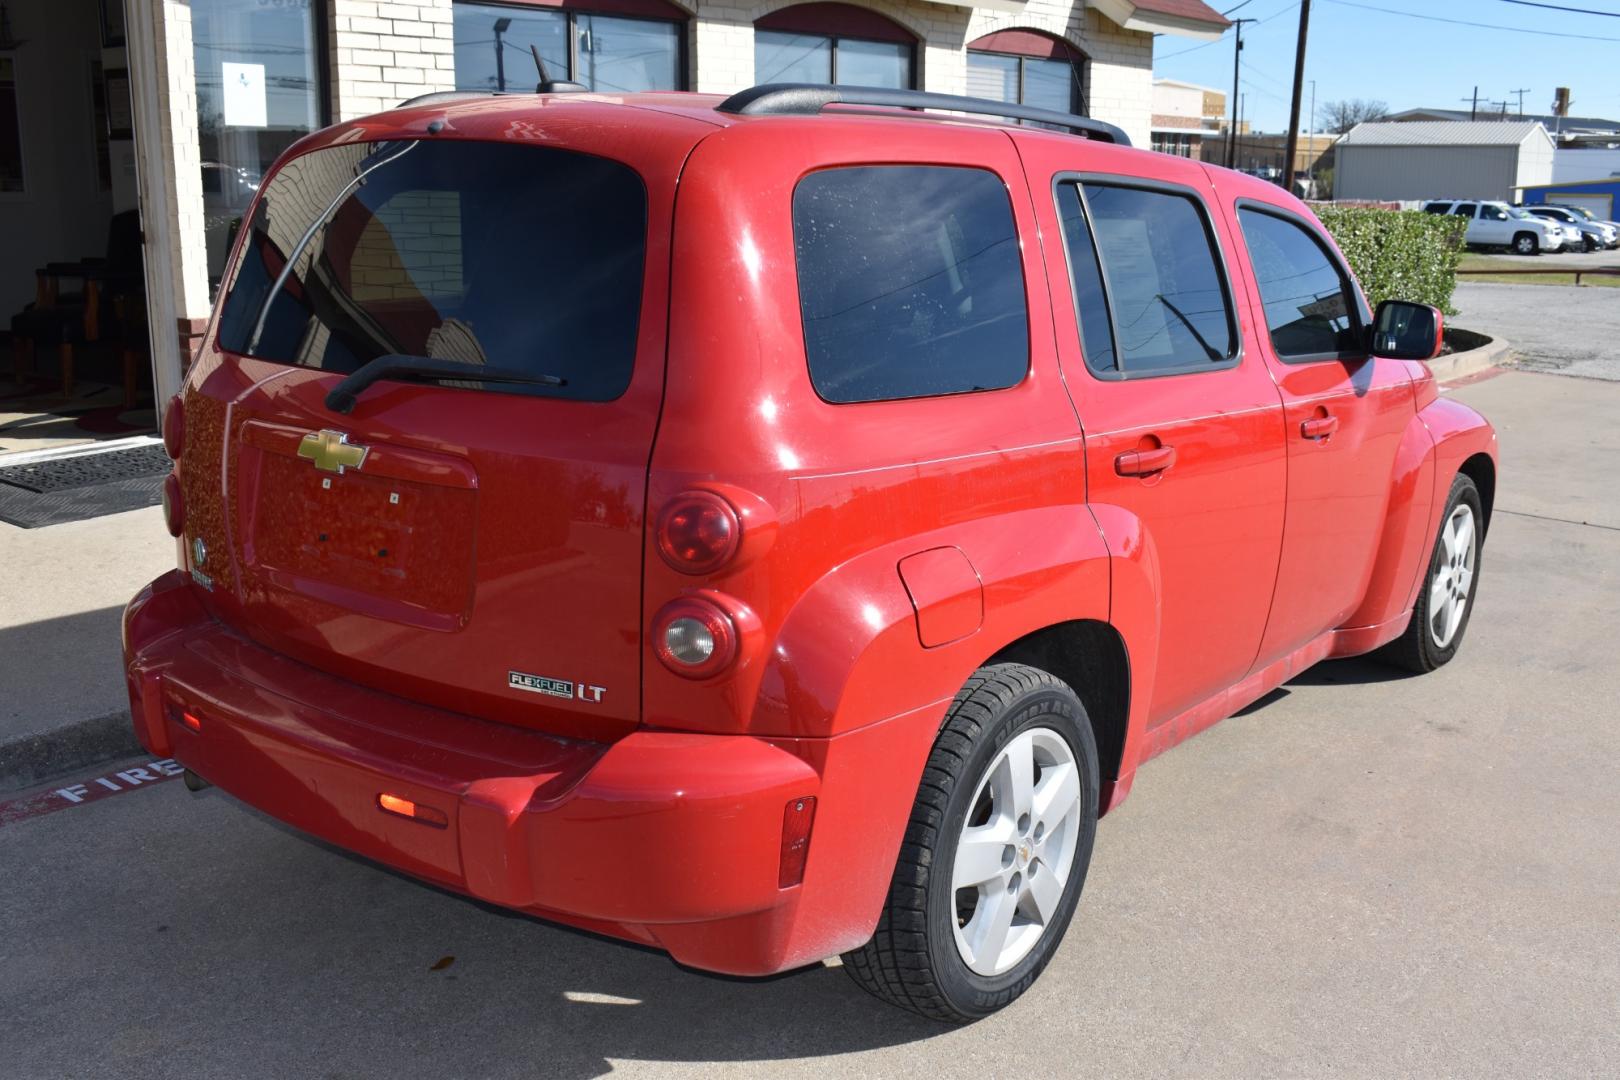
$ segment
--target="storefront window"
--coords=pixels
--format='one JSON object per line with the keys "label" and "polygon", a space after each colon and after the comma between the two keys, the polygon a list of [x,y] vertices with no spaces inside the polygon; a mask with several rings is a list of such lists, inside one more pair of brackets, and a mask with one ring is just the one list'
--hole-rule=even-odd
{"label": "storefront window", "polygon": [[985,36],[970,44],[967,56],[967,88],[970,96],[1021,104],[1066,113],[1085,114],[1080,79],[1085,57],[1061,41],[1028,31],[1002,31]]}
{"label": "storefront window", "polygon": [[463,89],[510,91],[531,90],[540,79],[530,47],[538,49],[551,79],[570,79],[598,91],[617,92],[680,89],[681,83],[680,22],[667,19],[628,17],[569,10],[480,3],[456,3],[453,8],[456,87]]}
{"label": "storefront window", "polygon": [[809,3],[781,9],[755,22],[755,83],[798,82],[893,88],[914,87],[914,40],[897,25],[867,9],[835,3]]}
{"label": "storefront window", "polygon": [[319,127],[324,109],[316,45],[317,19],[313,0],[190,0],[209,279],[216,283],[222,273],[234,224],[241,219],[271,164],[294,141]]}

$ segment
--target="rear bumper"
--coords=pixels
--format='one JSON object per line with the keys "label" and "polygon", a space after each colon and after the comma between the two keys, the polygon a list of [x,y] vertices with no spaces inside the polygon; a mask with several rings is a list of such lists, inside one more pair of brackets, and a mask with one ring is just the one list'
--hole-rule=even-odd
{"label": "rear bumper", "polygon": [[[572,740],[432,709],[345,682],[260,647],[207,616],[178,571],[151,582],[126,608],[124,628],[125,662],[136,734],[149,751],[172,757],[233,796],[313,835],[406,872],[488,901],[666,949],[684,964],[737,974],[765,974],[808,963],[856,946],[869,937],[892,870],[915,783],[905,787],[903,801],[873,792],[867,765],[889,764],[920,736],[924,755],[934,729],[923,710],[833,739],[788,739],[639,731],[610,744]],[[790,800],[819,797],[803,885],[778,886],[784,812]],[[439,810],[448,824],[438,827],[384,812],[378,802],[384,792]]]}

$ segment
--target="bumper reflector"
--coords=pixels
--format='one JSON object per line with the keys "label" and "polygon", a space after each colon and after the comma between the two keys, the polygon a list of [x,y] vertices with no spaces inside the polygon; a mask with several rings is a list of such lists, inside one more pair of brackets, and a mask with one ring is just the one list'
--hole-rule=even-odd
{"label": "bumper reflector", "polygon": [[387,793],[381,793],[378,797],[378,806],[384,811],[438,828],[446,828],[448,824],[448,817],[443,811],[427,806],[419,804],[405,798]]}
{"label": "bumper reflector", "polygon": [[202,724],[198,717],[188,712],[182,712],[181,717],[182,723],[189,729],[193,731],[200,732]]}
{"label": "bumper reflector", "polygon": [[784,813],[779,866],[779,889],[795,886],[802,882],[804,874],[815,810],[816,797],[804,797],[788,801]]}

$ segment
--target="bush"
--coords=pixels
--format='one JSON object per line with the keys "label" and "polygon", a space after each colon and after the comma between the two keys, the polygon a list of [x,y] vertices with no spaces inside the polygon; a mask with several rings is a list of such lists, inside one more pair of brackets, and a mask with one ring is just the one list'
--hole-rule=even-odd
{"label": "bush", "polygon": [[1374,309],[1384,299],[1399,299],[1434,305],[1452,315],[1451,300],[1456,281],[1456,268],[1465,249],[1463,237],[1468,223],[1463,218],[1419,212],[1320,205],[1312,208],[1339,245]]}

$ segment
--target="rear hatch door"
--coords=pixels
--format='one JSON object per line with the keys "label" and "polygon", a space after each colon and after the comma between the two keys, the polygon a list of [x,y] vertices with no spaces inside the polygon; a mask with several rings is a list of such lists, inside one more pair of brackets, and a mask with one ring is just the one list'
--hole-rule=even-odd
{"label": "rear hatch door", "polygon": [[[344,678],[441,707],[570,736],[605,740],[639,722],[640,582],[646,471],[662,393],[669,226],[678,166],[704,126],[661,123],[631,139],[617,126],[589,122],[608,105],[579,103],[559,133],[542,141],[455,137],[513,129],[477,115],[433,138],[338,140],[287,161],[267,184],[246,222],[205,361],[190,380],[187,467],[199,453],[217,465],[183,469],[190,513],[184,552],[217,615],[261,643]],[[429,379],[407,373],[361,389],[348,413],[327,402],[333,387],[380,356],[407,356],[466,364],[467,377]],[[481,382],[481,367],[562,382]]]}

